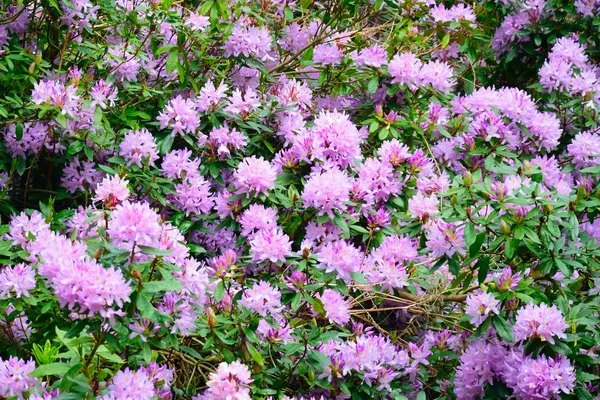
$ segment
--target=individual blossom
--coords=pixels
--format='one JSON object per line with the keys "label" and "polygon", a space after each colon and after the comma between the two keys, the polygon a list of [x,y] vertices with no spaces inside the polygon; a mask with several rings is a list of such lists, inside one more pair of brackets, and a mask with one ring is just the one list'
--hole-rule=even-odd
{"label": "individual blossom", "polygon": [[435,195],[425,196],[420,192],[416,192],[418,193],[410,199],[408,203],[408,212],[412,214],[413,217],[422,221],[426,221],[429,217],[438,213],[438,208],[439,201]]}
{"label": "individual blossom", "polygon": [[512,389],[512,395],[518,400],[535,400],[560,399],[562,394],[570,394],[574,389],[576,381],[575,370],[567,358],[559,354],[554,358],[550,358],[543,354],[539,355],[534,359],[529,355],[525,356],[520,349],[513,349],[505,360],[505,367],[502,374],[505,383],[508,388]]}
{"label": "individual blossom", "polygon": [[543,303],[539,306],[529,303],[517,312],[514,328],[515,339],[518,341],[528,339],[538,339],[554,344],[554,337],[561,338],[566,338],[565,330],[569,327],[559,309],[554,304],[550,307]]}
{"label": "individual blossom", "polygon": [[196,31],[205,32],[206,28],[210,26],[210,22],[208,17],[199,14],[195,12],[190,12],[189,17],[185,20],[184,25],[189,26],[192,31]]}
{"label": "individual blossom", "polygon": [[157,150],[157,145],[155,140],[151,133],[147,129],[143,128],[126,134],[120,145],[119,155],[125,159],[128,167],[134,164],[141,168],[144,165],[148,165],[153,166],[156,160],[159,158]]}
{"label": "individual blossom", "polygon": [[65,86],[62,82],[53,80],[46,80],[35,83],[31,98],[33,103],[39,105],[51,105],[60,109],[63,115],[74,116],[80,104],[81,99],[77,94],[77,87],[73,85]]}
{"label": "individual blossom", "polygon": [[227,105],[224,109],[224,111],[234,115],[239,115],[244,119],[246,117],[260,105],[260,99],[257,92],[252,89],[248,89],[243,94],[239,89],[235,89],[230,97]]}
{"label": "individual blossom", "polygon": [[34,371],[36,367],[34,360],[26,361],[12,356],[5,360],[0,357],[0,396],[7,398],[15,396],[19,399],[24,399],[24,394],[32,389],[40,383],[38,379],[30,377],[30,373]]}
{"label": "individual blossom", "polygon": [[349,308],[350,310],[349,302],[338,292],[332,289],[326,289],[319,298],[323,305],[325,312],[325,316],[332,324],[345,325],[350,321]]}
{"label": "individual blossom", "polygon": [[95,163],[90,161],[80,161],[78,157],[75,157],[72,162],[67,165],[63,170],[63,175],[61,178],[61,185],[71,193],[74,193],[78,190],[86,190],[87,188],[94,187],[100,182],[104,174],[94,168]]}
{"label": "individual blossom", "polygon": [[396,84],[407,85],[412,91],[418,87],[421,74],[420,72],[423,64],[413,53],[408,52],[406,53],[396,54],[389,63],[388,67],[388,71],[393,78],[391,83]]}
{"label": "individual blossom", "polygon": [[202,395],[194,397],[192,400],[228,400],[232,399],[239,400],[251,400],[250,393],[249,384],[253,381],[249,369],[239,361],[235,361],[229,364],[224,362],[220,363],[216,371],[210,374],[207,383],[207,389]]}
{"label": "individual blossom", "polygon": [[375,45],[367,48],[362,49],[357,52],[353,52],[350,57],[353,59],[358,66],[366,66],[378,68],[381,68],[382,66],[387,64],[387,52],[382,47]]}
{"label": "individual blossom", "polygon": [[268,260],[272,262],[285,262],[287,256],[291,255],[291,242],[286,234],[282,232],[280,228],[272,228],[268,229],[263,229],[257,232],[250,240],[250,253],[254,262],[263,262]]}
{"label": "individual blossom", "polygon": [[90,317],[97,313],[113,322],[114,315],[120,314],[112,309],[113,305],[121,309],[124,303],[129,301],[129,296],[132,291],[121,270],[113,267],[105,268],[92,259],[83,258],[76,260],[66,260],[56,271],[47,270],[47,274],[39,273],[46,276],[52,284],[60,305],[68,308],[72,311],[86,314]]}
{"label": "individual blossom", "polygon": [[350,196],[351,182],[346,173],[336,168],[333,168],[324,172],[315,174],[308,179],[304,186],[304,190],[302,194],[303,201],[306,207],[313,207],[318,211],[318,215],[327,215],[332,218],[334,217],[333,211],[342,209],[345,203],[350,200]]}
{"label": "individual blossom", "polygon": [[106,207],[113,207],[125,200],[130,196],[130,192],[127,186],[129,182],[127,180],[123,179],[117,175],[110,177],[105,177],[98,185],[96,189],[96,193],[93,199],[95,201],[102,201]]}
{"label": "individual blossom", "polygon": [[440,219],[435,220],[430,220],[425,224],[425,228],[427,235],[426,247],[430,252],[430,256],[435,257],[439,257],[444,254],[448,257],[452,257],[455,253],[464,254],[466,251],[466,243],[464,239],[464,226],[458,226],[458,224],[454,222],[446,222]]}
{"label": "individual blossom", "polygon": [[498,289],[502,291],[513,290],[517,288],[517,286],[521,279],[518,273],[513,273],[511,267],[506,266],[497,276],[497,285]]}
{"label": "individual blossom", "polygon": [[212,111],[216,110],[221,103],[221,101],[227,97],[226,92],[229,88],[222,81],[217,88],[213,82],[209,80],[200,91],[196,103],[199,111],[203,112],[208,111]]}
{"label": "individual blossom", "polygon": [[155,394],[154,383],[146,373],[141,369],[137,371],[133,371],[126,367],[125,370],[118,371],[112,379],[107,387],[107,395],[99,397],[102,400],[122,399],[141,400],[147,400],[153,398]]}
{"label": "individual blossom", "polygon": [[459,400],[474,400],[482,398],[485,392],[485,384],[493,385],[495,381],[499,380],[501,374],[504,370],[504,364],[506,355],[506,351],[502,346],[488,342],[484,339],[477,339],[469,344],[459,359],[460,363],[456,369],[454,392]]}
{"label": "individual blossom", "polygon": [[6,239],[12,242],[13,245],[19,245],[25,249],[32,239],[34,240],[38,237],[50,231],[50,225],[46,221],[44,216],[38,211],[33,211],[30,216],[23,212],[18,215],[13,216],[9,225],[9,231]]}
{"label": "individual blossom", "polygon": [[319,267],[325,269],[325,272],[336,272],[339,278],[350,284],[352,280],[351,274],[359,271],[360,263],[363,257],[363,254],[356,247],[342,240],[339,240],[334,242],[324,245],[318,253]]}
{"label": "individual blossom", "polygon": [[6,265],[0,271],[0,299],[9,297],[12,293],[16,298],[25,297],[30,297],[29,291],[35,289],[36,285],[35,272],[28,264],[21,263],[14,266]]}
{"label": "individual blossom", "polygon": [[268,29],[254,26],[246,26],[236,23],[233,28],[223,47],[225,57],[237,57],[241,55],[258,59],[262,61],[266,61],[272,59],[269,54],[272,44],[272,38]]}
{"label": "individual blossom", "polygon": [[111,84],[106,82],[100,78],[90,90],[90,95],[92,99],[90,106],[91,108],[95,108],[97,106],[104,110],[107,106],[114,107],[116,102],[118,93],[118,89]]}
{"label": "individual blossom", "polygon": [[467,307],[465,313],[471,317],[470,321],[475,327],[479,327],[487,318],[493,314],[499,315],[499,311],[498,307],[500,303],[492,294],[486,292],[467,296],[466,303]]}
{"label": "individual blossom", "polygon": [[344,56],[343,52],[339,48],[335,42],[333,43],[326,43],[315,46],[313,50],[313,62],[317,64],[333,66],[339,64]]}
{"label": "individual blossom", "polygon": [[182,182],[175,185],[175,192],[173,195],[174,205],[184,211],[186,216],[193,215],[209,215],[214,205],[214,199],[210,189],[211,189],[210,183],[200,176],[193,176],[186,179]]}
{"label": "individual blossom", "polygon": [[236,130],[235,128],[229,129],[227,125],[225,125],[219,128],[214,127],[209,135],[208,143],[215,150],[219,157],[224,158],[230,157],[231,151],[238,150],[240,151],[245,149],[248,142],[246,137],[243,133]]}
{"label": "individual blossom", "polygon": [[126,45],[122,43],[120,43],[113,46],[108,49],[107,63],[110,68],[110,74],[114,74],[119,81],[125,81],[136,82],[138,79],[138,74],[142,66],[137,56],[131,52],[133,49],[128,49]]}
{"label": "individual blossom", "polygon": [[4,310],[5,317],[0,320],[0,332],[5,338],[11,342],[15,342],[19,344],[23,344],[29,341],[33,332],[33,330],[30,325],[30,321],[24,311],[21,312],[14,315],[14,319],[10,320],[9,316],[15,312],[15,307],[11,305]]}
{"label": "individual blossom", "polygon": [[453,70],[447,63],[437,60],[435,61],[430,61],[423,65],[419,74],[420,78],[420,84],[423,85],[430,84],[435,89],[447,94],[455,83],[453,76]]}
{"label": "individual blossom", "polygon": [[171,179],[178,179],[187,178],[189,179],[200,176],[198,171],[200,164],[200,158],[192,158],[192,152],[188,149],[177,149],[179,150],[174,150],[164,156],[162,162],[161,171],[164,176]]}
{"label": "individual blossom", "polygon": [[591,167],[600,164],[600,135],[589,132],[582,132],[577,134],[567,148],[568,155],[572,157],[575,164],[580,167]]}
{"label": "individual blossom", "polygon": [[256,204],[251,204],[242,214],[239,221],[242,228],[241,235],[244,236],[249,237],[254,233],[259,230],[275,228],[277,227],[277,210],[272,208],[268,208],[262,205]]}
{"label": "individual blossom", "polygon": [[185,99],[179,95],[177,97],[169,101],[163,110],[156,119],[160,122],[160,128],[163,129],[168,128],[172,129],[172,135],[194,134],[199,126],[200,122],[198,115],[198,111],[196,103],[190,99]]}
{"label": "individual blossom", "polygon": [[395,139],[387,141],[383,142],[381,146],[378,151],[379,156],[382,161],[390,163],[393,167],[397,167],[409,159],[410,155],[409,148],[404,144]]}
{"label": "individual blossom", "polygon": [[279,316],[282,310],[280,290],[273,287],[267,282],[261,281],[254,284],[252,288],[245,290],[239,303],[241,305],[256,312],[263,317],[265,317],[269,314],[273,316]]}
{"label": "individual blossom", "polygon": [[269,190],[274,188],[277,175],[276,169],[267,161],[261,157],[251,156],[243,159],[238,166],[234,174],[234,185],[240,193],[245,193],[248,197],[252,192],[257,194],[259,193],[268,194]]}
{"label": "individual blossom", "polygon": [[160,237],[162,229],[159,223],[160,217],[147,203],[130,202],[126,200],[122,203],[116,206],[110,217],[107,233],[112,242],[120,247],[131,251],[136,245],[154,246]]}

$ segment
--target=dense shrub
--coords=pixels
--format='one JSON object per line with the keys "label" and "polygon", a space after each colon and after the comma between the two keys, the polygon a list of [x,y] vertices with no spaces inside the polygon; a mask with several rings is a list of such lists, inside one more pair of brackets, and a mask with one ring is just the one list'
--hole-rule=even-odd
{"label": "dense shrub", "polygon": [[596,114],[600,101],[599,41],[600,2],[543,0],[455,3],[343,0],[183,1],[163,0],[0,0],[0,217],[0,398],[35,399],[284,399],[450,398],[589,399],[599,396],[600,194],[600,136]]}

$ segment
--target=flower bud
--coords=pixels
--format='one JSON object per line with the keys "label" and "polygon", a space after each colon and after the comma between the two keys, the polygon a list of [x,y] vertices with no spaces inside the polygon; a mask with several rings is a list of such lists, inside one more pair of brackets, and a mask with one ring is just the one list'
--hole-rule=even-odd
{"label": "flower bud", "polygon": [[33,75],[34,74],[36,65],[35,62],[32,62],[29,67],[28,69],[28,73],[29,75]]}
{"label": "flower bud", "polygon": [[207,324],[210,330],[211,329],[212,330],[216,325],[216,317],[214,311],[211,307],[208,307],[207,312]]}
{"label": "flower bud", "polygon": [[508,236],[509,235],[511,230],[509,225],[503,220],[501,220],[500,225],[500,229],[503,234]]}
{"label": "flower bud", "polygon": [[542,207],[544,214],[548,215],[551,214],[554,208],[553,206],[548,204],[544,204]]}
{"label": "flower bud", "polygon": [[464,181],[465,187],[469,188],[473,183],[473,179],[472,175],[468,170],[463,179]]}

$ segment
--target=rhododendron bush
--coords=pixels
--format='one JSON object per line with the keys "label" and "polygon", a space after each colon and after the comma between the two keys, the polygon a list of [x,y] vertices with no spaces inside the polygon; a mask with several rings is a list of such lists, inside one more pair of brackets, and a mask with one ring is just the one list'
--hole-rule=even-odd
{"label": "rhododendron bush", "polygon": [[197,1],[149,0],[0,0],[0,399],[434,399],[592,399],[600,395],[600,133],[597,110],[600,105],[600,3],[596,0],[477,1],[473,2],[330,0]]}

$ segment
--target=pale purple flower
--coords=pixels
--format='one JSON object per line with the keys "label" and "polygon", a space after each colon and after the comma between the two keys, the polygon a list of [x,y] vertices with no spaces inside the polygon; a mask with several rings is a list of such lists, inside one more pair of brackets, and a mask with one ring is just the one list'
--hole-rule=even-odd
{"label": "pale purple flower", "polygon": [[318,211],[318,215],[328,215],[333,218],[333,211],[341,210],[346,202],[350,200],[349,193],[351,186],[350,180],[346,173],[336,168],[333,168],[322,173],[315,174],[305,183],[302,198],[306,207],[313,207]]}
{"label": "pale purple flower", "polygon": [[122,203],[118,205],[112,213],[109,221],[107,233],[112,242],[119,247],[129,250],[133,249],[135,245],[141,245],[152,246],[156,244],[161,235],[160,216],[146,203],[133,203],[126,200]]}
{"label": "pale purple flower", "polygon": [[554,359],[541,354],[534,359],[530,356],[525,356],[521,350],[516,349],[511,351],[505,361],[505,367],[502,375],[506,384],[513,392],[513,396],[518,400],[536,400],[557,399],[561,399],[561,393],[570,394],[574,389],[576,382],[575,370],[567,358],[559,354]]}
{"label": "pale purple flower", "polygon": [[332,324],[345,325],[350,321],[349,308],[350,310],[349,302],[338,292],[332,289],[326,289],[318,299],[322,302],[325,310],[325,316]]}
{"label": "pale purple flower", "polygon": [[96,83],[90,90],[90,95],[92,99],[90,106],[92,108],[98,106],[102,109],[106,109],[107,106],[114,107],[117,97],[118,93],[118,89],[109,83],[107,84],[103,79],[99,79]]}
{"label": "pale purple flower", "polygon": [[120,145],[120,150],[119,155],[123,157],[127,162],[127,166],[130,166],[134,164],[141,168],[145,164],[153,166],[158,157],[156,141],[150,132],[147,129],[144,128],[125,134],[124,138]]}
{"label": "pale purple flower", "polygon": [[191,134],[195,134],[199,126],[200,122],[198,115],[198,111],[196,103],[190,99],[185,99],[179,95],[177,97],[169,101],[163,110],[156,119],[160,122],[160,128],[163,129],[168,128],[172,129],[172,136],[178,134],[183,136],[186,133]]}
{"label": "pale purple flower", "polygon": [[216,371],[210,374],[207,383],[208,388],[203,395],[196,396],[191,400],[228,400],[232,399],[239,400],[251,400],[250,393],[249,384],[253,381],[249,369],[239,361],[235,361],[230,364],[224,362],[220,363]]}
{"label": "pale purple flower", "polygon": [[118,371],[112,379],[107,387],[108,391],[106,396],[99,397],[102,400],[108,400],[125,398],[133,400],[147,400],[153,398],[155,394],[154,383],[145,372],[141,369],[137,371],[133,371],[126,367],[125,370]]}
{"label": "pale purple flower", "polygon": [[249,237],[258,230],[269,229],[277,227],[277,210],[272,208],[266,208],[265,206],[257,204],[251,204],[242,214],[239,221],[242,228],[241,235],[244,236]]}
{"label": "pale purple flower", "polygon": [[420,192],[416,192],[418,193],[408,201],[408,212],[416,219],[423,221],[427,220],[429,217],[434,215],[438,213],[438,207],[439,201],[435,195],[425,196]]}
{"label": "pale purple flower", "polygon": [[372,67],[379,68],[387,64],[387,52],[382,47],[375,45],[362,49],[360,51],[352,53],[351,57],[355,62],[359,66],[368,66]]}
{"label": "pale purple flower", "polygon": [[117,204],[125,200],[130,196],[130,192],[128,186],[127,186],[129,182],[125,179],[123,179],[117,175],[110,177],[106,177],[96,186],[96,193],[93,199],[95,201],[102,201],[107,207],[113,207]]}
{"label": "pale purple flower", "polygon": [[214,199],[210,189],[211,189],[210,183],[200,176],[193,176],[192,176],[175,185],[175,192],[172,196],[173,200],[175,206],[184,211],[186,216],[195,215],[209,215],[214,205]]}
{"label": "pale purple flower", "polygon": [[251,156],[243,159],[238,166],[234,174],[234,185],[240,193],[245,193],[248,197],[252,193],[259,193],[268,194],[268,191],[274,188],[277,175],[276,169],[267,161],[266,161],[261,157]]}
{"label": "pale purple flower", "polygon": [[532,304],[528,304],[517,312],[514,328],[515,339],[518,341],[528,339],[538,339],[542,341],[546,341],[552,344],[555,343],[554,337],[561,339],[566,338],[565,330],[569,327],[564,318],[560,310],[554,305],[550,307],[543,303],[539,306]]}
{"label": "pale purple flower", "polygon": [[396,54],[389,63],[388,67],[388,71],[393,78],[392,83],[398,83],[396,84],[406,85],[411,89],[416,89],[421,76],[420,72],[423,64],[413,53],[409,52],[406,53]]}
{"label": "pale purple flower", "polygon": [[11,397],[15,396],[19,399],[24,399],[24,394],[32,389],[40,383],[37,378],[33,378],[28,375],[36,368],[34,360],[26,361],[22,360],[16,357],[11,356],[6,360],[0,359],[0,396],[5,397]]}
{"label": "pale purple flower", "polygon": [[228,90],[228,86],[221,82],[217,88],[214,84],[210,79],[202,89],[201,89],[196,102],[199,111],[203,112],[206,111],[214,111],[220,105],[221,101],[227,97],[225,92]]}
{"label": "pale purple flower", "polygon": [[491,315],[498,315],[499,311],[498,307],[500,303],[492,294],[486,292],[467,296],[466,303],[467,307],[466,308],[465,313],[471,317],[470,321],[473,326],[478,327]]}
{"label": "pale purple flower", "polygon": [[30,297],[29,291],[35,289],[36,285],[35,272],[29,265],[22,263],[12,266],[8,265],[0,269],[0,299],[6,298],[14,294],[14,297],[19,298],[22,296],[26,297]]}
{"label": "pale purple flower", "polygon": [[84,190],[95,187],[101,180],[104,174],[101,172],[94,169],[95,163],[90,161],[82,161],[76,156],[63,170],[63,175],[61,178],[61,185],[71,193],[74,193],[78,190]]}
{"label": "pale purple flower", "polygon": [[252,288],[245,290],[239,304],[254,311],[263,317],[265,317],[269,314],[273,316],[279,316],[283,308],[281,304],[281,294],[279,289],[273,287],[267,282],[261,281],[254,284]]}
{"label": "pale purple flower", "polygon": [[342,240],[340,240],[335,242],[329,243],[323,246],[318,253],[319,267],[325,269],[325,272],[336,272],[338,277],[348,284],[350,284],[352,280],[351,274],[359,271],[360,263],[364,255],[354,246]]}
{"label": "pale purple flower", "polygon": [[198,31],[202,32],[206,30],[206,29],[210,24],[209,17],[201,15],[195,12],[190,12],[189,16],[185,21],[184,25],[189,26],[192,31]]}
{"label": "pale purple flower", "polygon": [[454,391],[458,400],[474,400],[482,398],[484,394],[486,384],[492,385],[500,376],[504,369],[504,364],[507,351],[503,347],[493,343],[489,343],[484,339],[477,339],[469,344],[464,352],[460,357],[460,363],[456,370]]}
{"label": "pale purple flower", "polygon": [[246,26],[236,23],[233,27],[231,33],[223,47],[224,55],[228,57],[244,55],[246,57],[256,58],[262,61],[271,60],[269,54],[272,44],[272,38],[268,29],[252,26]]}
{"label": "pale purple flower", "polygon": [[272,228],[268,229],[262,229],[252,236],[250,243],[250,253],[254,262],[263,262],[268,260],[272,262],[285,262],[287,256],[291,255],[291,242],[288,236],[282,232],[280,228]]}
{"label": "pale purple flower", "polygon": [[315,46],[313,50],[313,62],[317,64],[333,66],[339,64],[344,56],[343,52],[339,48],[337,44],[335,42],[331,43],[326,43]]}
{"label": "pale purple flower", "polygon": [[573,162],[580,167],[591,167],[600,164],[600,135],[590,132],[585,131],[577,134],[567,148],[568,154],[569,156],[573,157]]}

